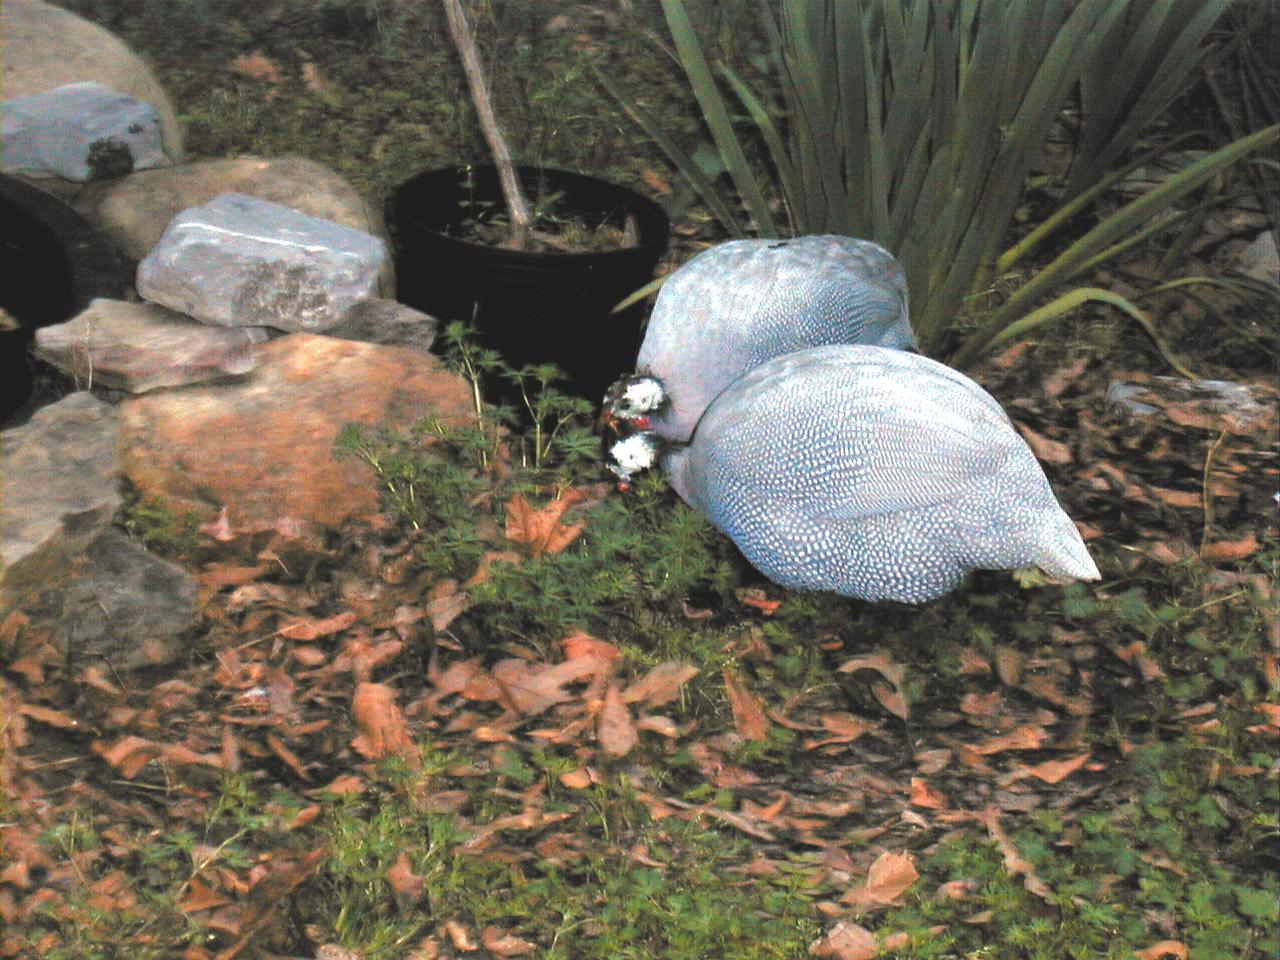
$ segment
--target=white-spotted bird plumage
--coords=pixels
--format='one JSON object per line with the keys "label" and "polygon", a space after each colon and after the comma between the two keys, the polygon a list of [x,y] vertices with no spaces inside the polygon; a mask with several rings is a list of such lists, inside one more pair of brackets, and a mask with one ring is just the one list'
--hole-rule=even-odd
{"label": "white-spotted bird plumage", "polygon": [[908,301],[905,276],[898,260],[874,242],[839,236],[804,236],[786,240],[736,240],[702,251],[669,277],[659,293],[637,360],[637,372],[655,377],[665,388],[667,403],[649,418],[649,427],[669,441],[688,441],[704,411],[722,390],[760,363],[798,349],[823,344],[858,343],[897,348],[916,346],[908,319]]}
{"label": "white-spotted bird plumage", "polygon": [[775,582],[788,587],[832,591],[861,599],[923,602],[952,590],[970,570],[1037,566],[1056,577],[1097,579],[1098,572],[1074,525],[1060,507],[1036,459],[995,400],[977,384],[950,368],[921,356],[876,346],[830,345],[799,350],[760,363],[719,393],[704,413],[690,445],[669,451],[664,463],[676,491],[735,541],[749,561]]}

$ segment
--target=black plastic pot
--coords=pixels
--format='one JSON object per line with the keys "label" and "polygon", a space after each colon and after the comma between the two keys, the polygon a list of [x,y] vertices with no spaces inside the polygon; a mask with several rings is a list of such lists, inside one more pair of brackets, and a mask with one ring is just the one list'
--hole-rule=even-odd
{"label": "black plastic pot", "polygon": [[632,368],[639,343],[643,304],[614,315],[609,312],[617,302],[648,282],[668,242],[669,220],[659,205],[628,189],[577,173],[521,166],[519,174],[532,204],[550,205],[556,215],[622,228],[630,217],[638,230],[638,244],[632,248],[579,253],[517,251],[468,241],[460,236],[465,221],[505,213],[496,172],[491,165],[430,171],[405,181],[388,200],[388,223],[395,243],[398,300],[444,320],[472,320],[484,344],[496,350],[514,367],[551,361],[566,373],[571,391],[598,402],[615,377]]}
{"label": "black plastic pot", "polygon": [[[54,399],[73,385],[52,368],[31,358],[29,349],[36,328],[65,321],[83,309],[95,297],[122,297],[125,284],[122,260],[106,240],[86,219],[58,198],[17,178],[0,175],[0,305],[7,315],[0,327],[0,424],[12,424],[28,415],[35,403]],[[50,395],[31,397],[34,383]]]}

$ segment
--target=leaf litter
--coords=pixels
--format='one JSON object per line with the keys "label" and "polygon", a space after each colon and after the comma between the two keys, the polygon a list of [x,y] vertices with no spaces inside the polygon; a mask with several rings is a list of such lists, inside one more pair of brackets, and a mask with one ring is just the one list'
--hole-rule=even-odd
{"label": "leaf litter", "polygon": [[[872,696],[851,710],[847,699],[808,692],[779,700],[770,688],[770,644],[741,644],[717,673],[680,660],[637,656],[632,641],[574,631],[559,639],[557,655],[471,653],[445,635],[469,609],[468,584],[443,576],[425,584],[399,556],[377,553],[326,590],[290,577],[279,563],[245,563],[221,527],[208,534],[229,552],[198,570],[209,652],[158,674],[117,675],[88,664],[69,670],[51,642],[17,613],[0,623],[1,784],[7,812],[0,826],[0,957],[55,942],[26,936],[51,916],[73,924],[83,911],[145,916],[155,874],[126,870],[174,823],[202,838],[172,895],[171,910],[204,934],[183,956],[229,960],[256,945],[284,942],[295,897],[320,881],[333,854],[322,827],[331,805],[389,790],[386,763],[402,765],[419,809],[456,822],[466,857],[495,862],[580,862],[593,851],[617,856],[615,840],[582,829],[600,792],[627,782],[651,823],[712,824],[744,842],[743,877],[779,877],[803,850],[805,889],[829,924],[810,953],[847,959],[883,955],[905,944],[906,933],[862,927],[910,895],[964,901],[977,896],[970,879],[949,879],[924,892],[916,859],[947,839],[965,833],[991,846],[1008,876],[1049,907],[1057,895],[1019,844],[1016,825],[1033,812],[1051,809],[1071,823],[1113,789],[1107,780],[1131,745],[1108,751],[1083,733],[1108,722],[1113,695],[1169,682],[1150,635],[1093,636],[1066,616],[1039,640],[1014,644],[941,636],[937,651],[955,664],[944,685],[885,647],[842,657],[846,643],[820,644],[826,672],[867,688]],[[1269,588],[1230,567],[1258,553],[1262,541],[1241,526],[1276,467],[1257,434],[1194,409],[1169,422],[1204,431],[1199,487],[1164,422],[1120,433],[1075,399],[1071,385],[1088,371],[1076,363],[1054,383],[1054,417],[1038,401],[1022,404],[1023,430],[1055,465],[1089,464],[1066,483],[1077,502],[1092,504],[1107,539],[1144,545],[1125,559],[1133,573],[1195,556],[1217,565],[1217,594]],[[520,564],[569,549],[590,524],[580,507],[599,495],[587,488],[562,492],[538,507],[520,495],[506,505],[507,524],[480,564]],[[530,931],[442,916],[421,929],[419,955],[525,956],[546,948]],[[216,784],[231,776],[279,786],[299,800],[264,818],[209,833],[226,801]],[[430,883],[402,848],[381,873],[399,911],[419,909]],[[1186,707],[1173,722],[1206,743],[1225,702]],[[163,945],[164,907],[119,935],[134,946]],[[737,605],[771,621],[785,615],[785,605],[758,592],[736,594]],[[751,759],[784,733],[797,736],[789,768]],[[1280,708],[1268,701],[1248,734],[1274,741]],[[1184,942],[1170,937],[1138,953],[1153,959],[1188,956]],[[662,871],[666,862],[637,841],[624,854],[629,861]],[[717,683],[728,711],[690,710]],[[92,821],[71,846],[50,825]],[[540,777],[529,758],[551,752],[555,777]],[[1264,777],[1266,766],[1235,764],[1221,775]],[[662,769],[678,753],[689,757],[676,785]],[[479,803],[469,784],[482,782],[502,804]],[[1275,692],[1277,671],[1263,659],[1256,667]],[[424,657],[416,645],[424,628],[437,636]],[[1118,493],[1127,501],[1121,514],[1102,506]],[[1066,408],[1078,426],[1061,427]]]}

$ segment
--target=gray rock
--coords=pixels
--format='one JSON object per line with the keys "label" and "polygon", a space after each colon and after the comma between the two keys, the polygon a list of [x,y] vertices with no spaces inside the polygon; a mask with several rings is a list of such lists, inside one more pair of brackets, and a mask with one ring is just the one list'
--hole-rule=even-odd
{"label": "gray rock", "polygon": [[1280,288],[1280,252],[1277,248],[1276,234],[1271,229],[1261,233],[1241,252],[1237,268],[1247,276],[1267,284],[1274,288]]}
{"label": "gray rock", "polygon": [[[38,0],[5,0],[0,5],[0,63],[3,69],[0,97],[7,101],[81,81],[93,81],[154,105],[160,113],[168,157],[176,161],[182,158],[182,130],[172,103],[146,64],[111,32],[60,7]],[[82,185],[48,176],[41,185],[67,200]]]}
{"label": "gray rock", "polygon": [[238,378],[248,374],[258,365],[253,346],[269,338],[264,328],[222,328],[209,326],[154,304],[97,299],[72,320],[36,331],[36,354],[78,380],[83,386],[101,386],[139,393],[159,388]]}
{"label": "gray rock", "polygon": [[[381,216],[344,177],[324,165],[299,156],[260,157],[250,156],[212,159],[138,172],[121,179],[91,183],[76,197],[76,204],[132,261],[140,261],[151,251],[175,216],[183,210],[205,204],[221,194],[235,192],[278,203],[301,212],[386,238],[386,229]],[[389,297],[395,293],[394,276],[389,260],[382,277],[382,292]]]}
{"label": "gray rock", "polygon": [[371,234],[307,215],[281,205],[237,193],[229,193],[176,216],[154,249],[139,264],[136,286],[140,296],[205,322],[222,326],[266,326],[293,332],[323,332],[339,324],[351,306],[376,294],[379,274],[389,257],[385,242]]}
{"label": "gray rock", "polygon": [[118,176],[140,169],[167,164],[159,111],[151,104],[94,82],[79,82],[5,102],[0,113],[0,137],[5,145],[0,158],[0,169],[12,173],[51,174],[78,181]]}
{"label": "gray rock", "polygon": [[1242,426],[1260,422],[1270,414],[1270,405],[1258,399],[1249,385],[1220,380],[1189,380],[1177,377],[1153,376],[1142,382],[1112,380],[1105,395],[1106,402],[1126,414],[1136,417],[1164,416],[1163,408],[1157,404],[1161,401],[1171,404],[1195,403],[1210,414],[1228,417]]}
{"label": "gray rock", "polygon": [[38,411],[27,424],[6,431],[0,444],[0,558],[6,587],[16,565],[58,536],[67,518],[88,516],[109,521],[121,504],[115,452],[120,431],[118,410],[83,390]]}
{"label": "gray rock", "polygon": [[195,581],[183,568],[154,555],[110,523],[110,519],[92,514],[81,514],[67,519],[59,536],[8,572],[0,594],[0,609],[21,609],[35,627],[48,630],[60,652],[74,659],[104,659],[118,668],[132,668],[172,660],[179,648],[177,641],[199,624]]}
{"label": "gray rock", "polygon": [[393,300],[373,298],[355,305],[337,326],[328,331],[329,336],[389,346],[399,346],[423,352],[429,352],[437,334],[438,322],[436,318]]}

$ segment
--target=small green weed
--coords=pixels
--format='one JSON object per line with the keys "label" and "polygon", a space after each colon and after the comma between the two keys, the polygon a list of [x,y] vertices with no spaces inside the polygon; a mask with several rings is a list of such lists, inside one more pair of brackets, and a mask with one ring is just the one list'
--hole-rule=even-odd
{"label": "small green weed", "polygon": [[158,498],[139,498],[126,506],[122,514],[124,527],[129,534],[150,549],[164,555],[185,555],[194,552],[199,547],[198,528],[200,519],[193,513],[178,514]]}

